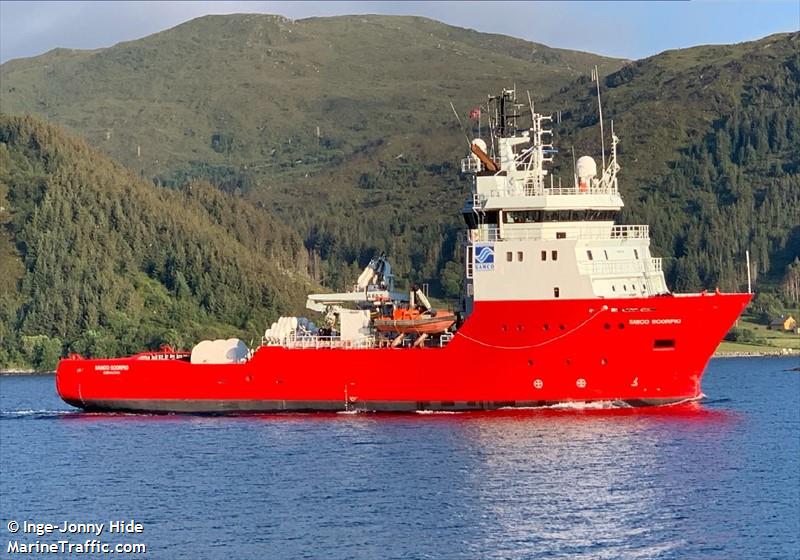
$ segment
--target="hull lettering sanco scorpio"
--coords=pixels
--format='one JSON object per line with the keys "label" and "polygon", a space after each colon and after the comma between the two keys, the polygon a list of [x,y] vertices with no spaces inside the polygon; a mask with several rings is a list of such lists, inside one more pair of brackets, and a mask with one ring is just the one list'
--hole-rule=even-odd
{"label": "hull lettering sanco scorpio", "polygon": [[396,292],[390,262],[382,255],[372,260],[349,292],[308,295],[307,307],[321,315],[319,327],[306,318],[283,317],[271,325],[254,351],[237,339],[199,342],[190,353],[165,349],[117,359],[87,359],[75,355],[59,362],[56,379],[58,393],[66,402],[86,410],[216,413],[282,411],[351,411],[479,410],[537,406],[565,402],[613,401],[635,405],[663,405],[701,397],[701,376],[717,345],[751,299],[749,294],[675,294],[668,291],[659,259],[651,256],[648,225],[617,225],[614,218],[624,205],[617,186],[617,139],[612,130],[610,156],[599,171],[592,157],[579,157],[572,186],[562,187],[546,169],[555,154],[547,117],[531,110],[524,126],[514,90],[504,90],[480,108],[489,115],[489,143],[476,137],[460,169],[471,177],[472,192],[462,211],[467,226],[463,240],[465,260],[462,308],[455,312],[433,309],[423,289]]}

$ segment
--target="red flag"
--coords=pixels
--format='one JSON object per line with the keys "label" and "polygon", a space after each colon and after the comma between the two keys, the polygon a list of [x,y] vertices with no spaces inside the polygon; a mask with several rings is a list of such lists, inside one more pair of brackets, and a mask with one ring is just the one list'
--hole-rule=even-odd
{"label": "red flag", "polygon": [[471,110],[469,114],[469,118],[472,119],[476,119],[480,118],[481,112],[481,111],[480,107],[476,107]]}

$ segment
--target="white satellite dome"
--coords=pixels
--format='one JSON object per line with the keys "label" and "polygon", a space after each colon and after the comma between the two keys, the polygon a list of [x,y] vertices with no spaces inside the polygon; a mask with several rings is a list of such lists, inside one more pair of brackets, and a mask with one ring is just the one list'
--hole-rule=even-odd
{"label": "white satellite dome", "polygon": [[582,156],[577,161],[577,174],[580,179],[592,178],[597,176],[597,165],[594,159],[589,156]]}

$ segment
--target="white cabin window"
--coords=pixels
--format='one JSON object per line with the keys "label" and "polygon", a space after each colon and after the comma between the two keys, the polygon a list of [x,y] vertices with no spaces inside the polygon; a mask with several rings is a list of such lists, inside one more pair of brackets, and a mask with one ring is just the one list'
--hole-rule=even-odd
{"label": "white cabin window", "polygon": [[554,249],[551,253],[551,256],[552,260],[556,261],[558,258],[558,252],[555,250]]}
{"label": "white cabin window", "polygon": [[547,257],[547,252],[545,251],[541,251],[541,259],[542,261],[546,261]]}
{"label": "white cabin window", "polygon": [[612,292],[615,292],[616,290],[616,289],[615,285],[612,285]]}
{"label": "white cabin window", "polygon": [[522,251],[518,251],[517,254],[517,260],[522,263],[524,255]]}
{"label": "white cabin window", "polygon": [[635,259],[639,259],[639,257],[638,250],[636,249],[633,250],[635,258]]}
{"label": "white cabin window", "polygon": [[506,258],[507,262],[512,262],[513,258],[513,253],[510,251],[509,250],[506,254]]}
{"label": "white cabin window", "polygon": [[588,260],[593,260],[592,250],[588,250],[586,251]]}
{"label": "white cabin window", "polygon": [[559,298],[560,296],[560,291],[559,287],[554,287],[554,298]]}
{"label": "white cabin window", "polygon": [[604,250],[605,259],[608,260],[609,257],[608,256],[607,250]]}

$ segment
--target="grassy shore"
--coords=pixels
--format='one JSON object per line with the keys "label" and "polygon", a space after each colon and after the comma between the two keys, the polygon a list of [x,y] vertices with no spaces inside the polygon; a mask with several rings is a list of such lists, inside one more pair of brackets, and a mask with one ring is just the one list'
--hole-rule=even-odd
{"label": "grassy shore", "polygon": [[718,357],[722,356],[771,355],[800,355],[800,334],[770,330],[765,326],[746,319],[742,319],[737,322],[738,327],[751,330],[757,339],[753,343],[722,341],[714,354]]}

